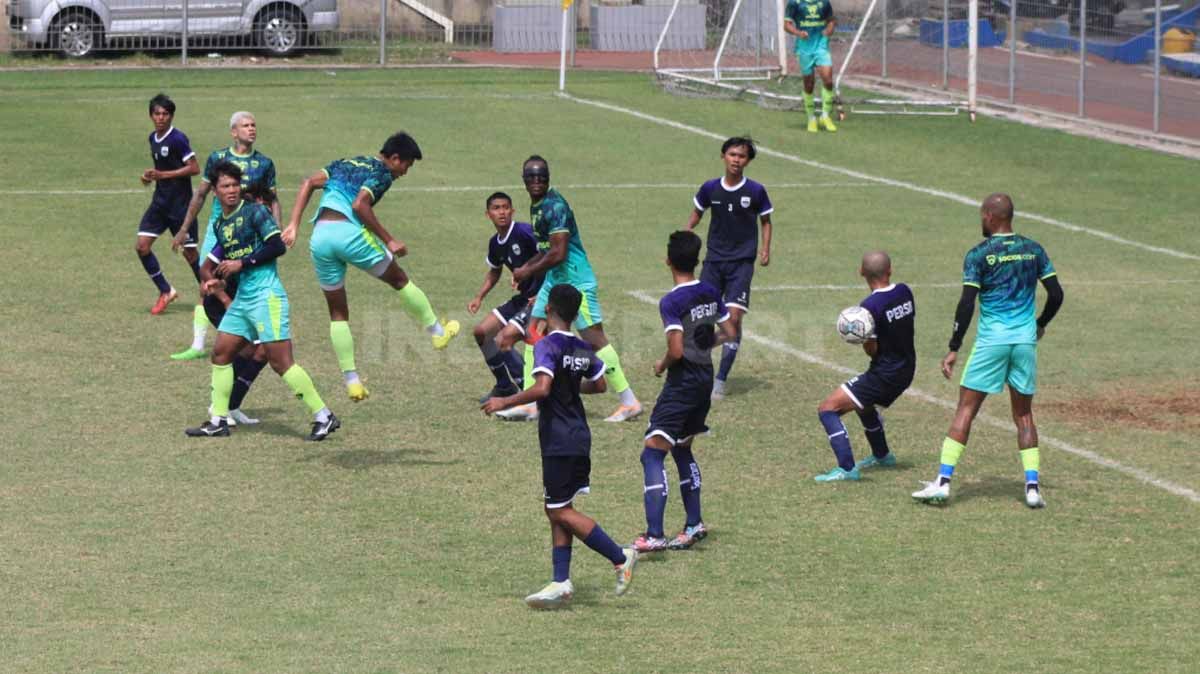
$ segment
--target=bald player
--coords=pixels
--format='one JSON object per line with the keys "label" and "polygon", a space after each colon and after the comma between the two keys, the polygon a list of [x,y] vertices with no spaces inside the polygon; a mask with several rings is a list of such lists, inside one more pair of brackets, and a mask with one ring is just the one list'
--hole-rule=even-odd
{"label": "bald player", "polygon": [[[977,295],[980,301],[980,318],[975,342],[963,372],[956,413],[943,443],[938,477],[912,496],[925,503],[943,503],[949,498],[950,479],[967,442],[972,423],[988,394],[1001,392],[1006,384],[1009,389],[1012,415],[1017,428],[1017,442],[1025,477],[1025,503],[1031,508],[1044,508],[1045,502],[1039,486],[1040,463],[1037,432],[1032,413],[1032,400],[1036,388],[1037,344],[1062,303],[1064,294],[1051,261],[1040,244],[1011,230],[1014,208],[1010,196],[996,192],[985,199],[981,207],[981,227],[984,240],[966,253],[963,269],[963,287],[948,352],[940,364],[943,375],[948,379],[952,376],[959,349],[973,315]],[[1045,288],[1048,296],[1040,316],[1035,319],[1035,295],[1039,281]]]}
{"label": "bald player", "polygon": [[[896,466],[896,459],[887,445],[882,416],[877,408],[890,406],[911,384],[915,372],[916,356],[914,344],[915,302],[910,288],[904,284],[891,282],[892,268],[890,257],[883,251],[872,251],[863,255],[859,272],[872,292],[859,304],[872,313],[876,332],[861,346],[871,359],[867,371],[849,380],[833,391],[818,407],[818,416],[827,434],[838,465],[828,472],[814,477],[817,482],[828,482],[860,479],[860,471],[865,468]],[[847,432],[840,416],[852,410],[859,416],[872,452],[871,456],[856,464]]]}

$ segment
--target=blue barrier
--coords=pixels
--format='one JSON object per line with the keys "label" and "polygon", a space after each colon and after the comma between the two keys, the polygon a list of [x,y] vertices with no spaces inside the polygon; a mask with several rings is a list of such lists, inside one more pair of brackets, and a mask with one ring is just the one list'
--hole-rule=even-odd
{"label": "blue barrier", "polygon": [[[935,19],[922,19],[920,24],[919,37],[920,43],[941,48],[943,40],[943,22]],[[994,32],[988,19],[979,19],[978,24],[978,47],[987,48],[998,46],[1004,43],[1005,32]],[[955,48],[967,48],[969,22],[965,20],[950,20],[949,25],[949,46]]]}
{"label": "blue barrier", "polygon": [[[1154,32],[1152,27],[1124,41],[1099,38],[1087,40],[1087,53],[1113,61],[1132,64],[1142,63],[1148,60],[1154,49]],[[1037,47],[1075,52],[1079,52],[1079,40],[1077,36],[1062,34],[1060,25],[1057,31],[1053,28],[1032,30],[1024,33],[1023,39],[1031,45]],[[1200,16],[1200,4],[1163,21],[1162,28],[1164,32],[1173,27],[1190,28],[1195,27]]]}

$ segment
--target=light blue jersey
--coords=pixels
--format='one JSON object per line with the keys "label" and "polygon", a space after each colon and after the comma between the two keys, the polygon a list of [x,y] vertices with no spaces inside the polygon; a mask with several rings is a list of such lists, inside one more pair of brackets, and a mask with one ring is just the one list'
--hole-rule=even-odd
{"label": "light blue jersey", "polygon": [[[361,156],[333,161],[323,170],[328,178],[316,214],[320,213],[321,209],[329,209],[342,214],[350,221],[362,227],[363,225],[353,210],[353,203],[359,192],[365,190],[370,194],[373,206],[381,199],[393,183],[393,178],[385,163],[376,157]],[[312,221],[318,220],[315,214]]]}
{"label": "light blue jersey", "polygon": [[569,284],[579,289],[595,287],[597,283],[595,275],[583,246],[574,215],[568,203],[555,189],[551,188],[541,200],[531,205],[531,220],[539,250],[544,252],[550,248],[550,236],[565,232],[569,235],[566,259],[546,272],[543,287],[550,288],[559,283]]}
{"label": "light blue jersey", "polygon": [[[261,247],[269,239],[281,233],[269,210],[260,204],[242,200],[229,216],[218,210],[219,216],[212,225],[215,245],[207,257],[217,263],[223,260],[239,260],[248,256]],[[237,276],[238,288],[235,302],[254,301],[258,296],[269,292],[283,294],[284,290],[277,272],[276,259],[255,266],[244,268]]]}
{"label": "light blue jersey", "polygon": [[1036,344],[1035,294],[1038,282],[1057,274],[1042,246],[1033,240],[1014,233],[992,235],[970,250],[964,258],[963,283],[980,289],[980,317],[975,346],[1025,344]]}

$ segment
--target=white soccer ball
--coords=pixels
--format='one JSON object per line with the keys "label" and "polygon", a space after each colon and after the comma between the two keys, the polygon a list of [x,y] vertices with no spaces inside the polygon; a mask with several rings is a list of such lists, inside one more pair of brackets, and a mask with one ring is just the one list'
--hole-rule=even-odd
{"label": "white soccer ball", "polygon": [[836,326],[838,334],[845,342],[853,344],[861,344],[874,337],[875,325],[873,317],[869,310],[860,306],[852,306],[841,311],[837,319]]}

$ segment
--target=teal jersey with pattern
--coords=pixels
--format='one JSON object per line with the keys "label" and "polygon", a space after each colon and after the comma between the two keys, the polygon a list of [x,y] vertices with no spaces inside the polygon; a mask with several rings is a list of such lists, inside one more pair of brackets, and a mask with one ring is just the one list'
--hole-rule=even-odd
{"label": "teal jersey with pattern", "polygon": [[[222,212],[213,224],[215,245],[208,258],[217,263],[223,260],[239,260],[250,255],[261,247],[269,238],[280,235],[280,231],[269,210],[260,204],[243,200],[232,214],[226,215]],[[277,272],[276,259],[256,266],[244,268],[238,275],[237,300],[252,300],[265,291],[273,291],[277,294],[284,294],[284,289]]]}
{"label": "teal jersey with pattern", "polygon": [[810,36],[806,39],[796,38],[795,51],[810,50],[817,48],[827,48],[828,40],[822,33],[829,20],[833,19],[833,11],[829,0],[788,0],[785,10],[785,19],[792,21],[797,28],[808,32]]}
{"label": "teal jersey with pattern", "polygon": [[[359,192],[365,190],[371,195],[372,205],[377,204],[391,186],[394,180],[385,163],[377,157],[359,156],[357,157],[335,160],[323,169],[328,178],[317,211],[317,215],[323,207],[340,213],[356,224],[363,226],[353,209],[353,203]],[[313,220],[318,220],[315,214]]]}
{"label": "teal jersey with pattern", "polygon": [[992,235],[966,253],[963,268],[963,283],[980,289],[980,316],[976,341],[977,346],[1024,344],[1036,344],[1035,294],[1039,281],[1057,274],[1043,247],[1033,240],[1014,233]]}
{"label": "teal jersey with pattern", "polygon": [[276,171],[272,160],[256,149],[247,155],[239,155],[230,147],[212,152],[208,157],[202,177],[203,182],[213,183],[213,169],[219,162],[226,161],[239,167],[242,172],[241,188],[244,192],[253,188],[263,193],[276,191]]}
{"label": "teal jersey with pattern", "polygon": [[569,235],[566,257],[561,263],[547,271],[543,283],[547,288],[563,282],[579,288],[597,285],[595,275],[584,249],[573,212],[566,200],[552,187],[540,201],[531,205],[531,220],[539,250],[544,252],[550,248],[550,235],[565,232]]}

